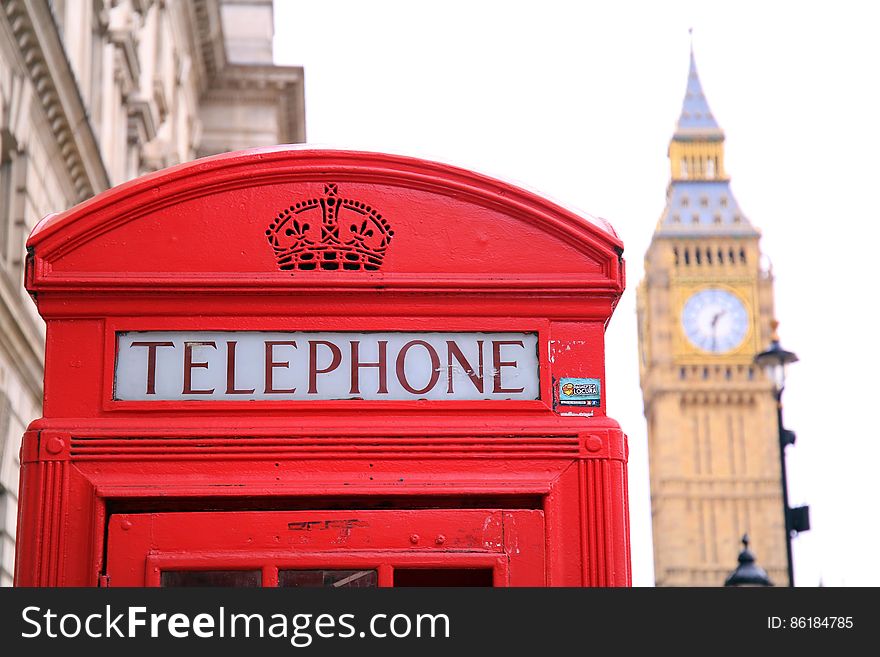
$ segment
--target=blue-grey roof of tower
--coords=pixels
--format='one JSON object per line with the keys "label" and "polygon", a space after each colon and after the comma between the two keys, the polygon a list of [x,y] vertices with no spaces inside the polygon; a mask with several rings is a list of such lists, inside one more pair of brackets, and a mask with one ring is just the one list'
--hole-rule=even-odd
{"label": "blue-grey roof of tower", "polygon": [[[756,236],[760,234],[750,223],[743,213],[730,188],[729,180],[672,180],[667,190],[667,202],[655,233],[670,236],[676,235],[694,237],[702,237],[710,235],[727,236]],[[677,141],[699,140],[704,141],[724,140],[723,132],[710,111],[697,72],[693,51],[691,51],[687,90],[683,103],[682,110],[673,139]]]}
{"label": "blue-grey roof of tower", "polygon": [[676,127],[675,138],[681,140],[688,140],[688,138],[709,139],[723,139],[723,134],[710,109],[701,85],[696,66],[693,51],[691,50],[689,71],[686,91],[680,116]]}
{"label": "blue-grey roof of tower", "polygon": [[661,217],[657,232],[670,235],[675,234],[685,236],[727,235],[750,236],[759,234],[744,215],[730,189],[729,181],[724,180],[697,180],[693,181],[673,181],[668,188],[666,206]]}

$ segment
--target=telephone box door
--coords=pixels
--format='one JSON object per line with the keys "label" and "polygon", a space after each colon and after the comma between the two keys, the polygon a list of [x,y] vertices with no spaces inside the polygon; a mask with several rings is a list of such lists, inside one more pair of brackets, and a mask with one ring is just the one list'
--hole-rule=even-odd
{"label": "telephone box door", "polygon": [[541,510],[507,510],[492,509],[432,510],[363,510],[341,511],[132,513],[111,515],[108,537],[107,572],[110,586],[399,587],[405,586],[545,586],[544,515]]}

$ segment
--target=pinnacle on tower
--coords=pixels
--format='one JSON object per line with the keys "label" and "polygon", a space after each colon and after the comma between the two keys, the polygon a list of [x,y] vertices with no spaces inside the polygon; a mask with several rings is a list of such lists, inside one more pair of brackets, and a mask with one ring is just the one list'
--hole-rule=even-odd
{"label": "pinnacle on tower", "polygon": [[723,133],[710,109],[701,84],[697,70],[693,49],[691,46],[690,55],[690,63],[686,91],[673,139],[688,140],[695,138],[704,139],[713,137],[723,139]]}

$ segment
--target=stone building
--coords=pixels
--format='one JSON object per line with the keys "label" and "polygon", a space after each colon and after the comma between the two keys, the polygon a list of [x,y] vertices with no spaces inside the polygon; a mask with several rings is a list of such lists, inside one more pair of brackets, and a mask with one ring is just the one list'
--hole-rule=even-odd
{"label": "stone building", "polygon": [[303,69],[272,65],[273,0],[0,0],[0,367],[0,585],[12,583],[18,488],[18,457],[21,435],[30,421],[41,414],[44,326],[22,286],[26,237],[40,219],[141,174],[203,156],[243,148],[305,141]]}
{"label": "stone building", "polygon": [[656,585],[661,586],[722,586],[737,552],[739,539],[747,532],[773,583],[787,585],[785,536],[776,406],[772,385],[753,364],[753,357],[770,343],[774,310],[772,274],[761,264],[760,234],[743,213],[732,192],[724,164],[724,134],[707,105],[692,53],[685,98],[668,153],[672,172],[666,202],[645,258],[645,276],[638,289],[638,311],[641,383],[647,422]]}

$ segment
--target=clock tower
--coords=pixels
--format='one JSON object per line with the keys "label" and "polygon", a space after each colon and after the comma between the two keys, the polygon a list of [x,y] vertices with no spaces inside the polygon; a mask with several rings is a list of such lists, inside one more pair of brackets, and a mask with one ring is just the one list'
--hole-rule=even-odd
{"label": "clock tower", "polygon": [[733,195],[724,164],[724,134],[709,109],[692,54],[683,108],[668,150],[671,172],[665,206],[645,257],[645,274],[637,293],[641,384],[648,429],[655,571],[657,586],[721,586],[735,563],[740,539],[746,532],[775,586],[788,585],[776,405],[771,384],[751,361],[771,340],[773,313],[772,275],[761,263],[758,231],[746,218]]}

